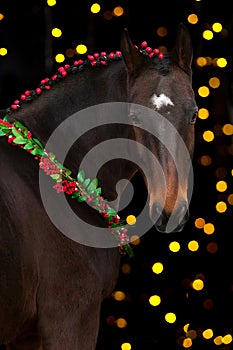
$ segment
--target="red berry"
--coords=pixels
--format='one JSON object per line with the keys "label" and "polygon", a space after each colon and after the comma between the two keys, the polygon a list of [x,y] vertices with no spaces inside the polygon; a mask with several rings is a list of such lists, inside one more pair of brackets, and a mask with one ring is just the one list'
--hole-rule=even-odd
{"label": "red berry", "polygon": [[26,100],[26,95],[24,94],[21,95],[21,100]]}
{"label": "red berry", "polygon": [[154,49],[154,53],[157,54],[159,53],[159,49]]}
{"label": "red berry", "polygon": [[147,48],[147,44],[148,45],[146,41],[143,41],[141,44],[141,46],[145,48],[146,46]]}
{"label": "red berry", "polygon": [[115,56],[115,54],[114,53],[110,53],[109,56],[109,58],[113,59]]}
{"label": "red berry", "polygon": [[36,91],[36,92],[38,95],[42,92],[41,88],[37,88]]}
{"label": "red berry", "polygon": [[94,60],[94,56],[92,55],[88,55],[88,60],[93,61]]}
{"label": "red berry", "polygon": [[28,89],[26,92],[25,90],[25,95],[28,96],[30,96],[30,91]]}

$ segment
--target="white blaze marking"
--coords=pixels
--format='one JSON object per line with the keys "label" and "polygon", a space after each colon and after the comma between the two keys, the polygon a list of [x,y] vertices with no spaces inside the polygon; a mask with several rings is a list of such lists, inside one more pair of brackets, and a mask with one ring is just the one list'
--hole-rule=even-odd
{"label": "white blaze marking", "polygon": [[154,106],[159,110],[162,106],[166,106],[169,105],[174,106],[174,105],[170,98],[164,94],[163,93],[158,96],[155,94],[153,94],[152,98],[151,96],[151,101]]}

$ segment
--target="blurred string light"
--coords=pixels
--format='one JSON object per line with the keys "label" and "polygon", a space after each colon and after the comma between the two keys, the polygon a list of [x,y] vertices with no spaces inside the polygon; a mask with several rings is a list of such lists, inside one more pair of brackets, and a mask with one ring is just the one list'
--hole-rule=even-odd
{"label": "blurred string light", "polygon": [[199,157],[198,160],[198,161],[201,165],[206,167],[212,164],[212,160],[211,156],[207,155],[203,155]]}
{"label": "blurred string light", "polygon": [[199,245],[197,241],[193,240],[189,242],[188,245],[188,249],[193,252],[197,251],[199,249]]}
{"label": "blurred string light", "polygon": [[131,350],[131,344],[129,343],[124,343],[121,345],[121,349],[124,350]]}
{"label": "blurred string light", "polygon": [[168,32],[167,28],[163,26],[159,27],[158,27],[156,31],[156,32],[159,37],[163,37],[167,36]]}
{"label": "blurred string light", "polygon": [[160,305],[161,301],[161,297],[158,295],[152,295],[149,299],[149,301],[150,305],[155,306],[153,307]]}
{"label": "blurred string light", "polygon": [[217,191],[222,192],[226,191],[227,187],[227,183],[225,181],[221,180],[222,181],[218,181],[216,185],[216,187]]}
{"label": "blurred string light", "polygon": [[179,242],[175,241],[171,242],[170,241],[169,247],[170,251],[174,252],[174,253],[179,251],[180,250],[180,246]]}
{"label": "blurred string light", "polygon": [[203,137],[204,141],[208,142],[212,142],[214,139],[214,135],[213,131],[209,130],[207,130],[203,132]]}
{"label": "blurred string light", "polygon": [[0,55],[3,56],[7,55],[7,51],[8,52],[6,48],[0,48]]}
{"label": "blurred string light", "polygon": [[65,57],[62,53],[58,53],[55,57],[56,62],[60,63],[64,62],[65,58]]}
{"label": "blurred string light", "polygon": [[152,271],[156,274],[158,274],[162,273],[163,269],[163,264],[161,262],[158,262],[154,263],[152,267]]}
{"label": "blurred string light", "polygon": [[196,218],[194,223],[196,228],[200,229],[204,228],[205,222],[206,221],[202,218]]}
{"label": "blurred string light", "polygon": [[221,23],[217,22],[213,24],[212,27],[213,31],[217,33],[220,33],[222,31],[222,27]]}
{"label": "blurred string light", "polygon": [[202,86],[198,88],[198,92],[199,96],[204,97],[208,97],[210,92],[208,87],[206,86]]}
{"label": "blurred string light", "polygon": [[187,19],[187,21],[191,24],[197,24],[198,20],[198,16],[195,14],[190,14]]}
{"label": "blurred string light", "polygon": [[204,108],[200,108],[198,111],[198,117],[203,120],[208,118],[209,117],[209,113],[208,109]]}
{"label": "blurred string light", "polygon": [[216,63],[218,67],[223,68],[225,68],[227,65],[227,60],[224,58],[218,58]]}
{"label": "blurred string light", "polygon": [[122,301],[126,299],[126,296],[124,292],[120,291],[114,291],[112,294],[113,298],[117,301]]}
{"label": "blurred string light", "polygon": [[203,227],[204,233],[208,235],[212,235],[215,231],[215,227],[214,224],[210,223],[205,223]]}
{"label": "blurred string light", "polygon": [[96,14],[100,12],[101,8],[100,4],[98,3],[94,3],[92,4],[90,9],[93,14]]}
{"label": "blurred string light", "polygon": [[116,321],[116,323],[117,327],[122,329],[127,327],[127,321],[123,318],[118,318]]}
{"label": "blurred string light", "polygon": [[205,329],[202,333],[203,338],[208,340],[212,338],[213,336],[213,330],[209,328],[207,329]]}
{"label": "blurred string light", "polygon": [[192,283],[192,288],[197,291],[201,291],[204,287],[204,283],[202,279],[195,279]]}
{"label": "blurred string light", "polygon": [[4,16],[1,12],[0,15],[0,21],[4,19]]}
{"label": "blurred string light", "polygon": [[223,133],[228,136],[232,136],[233,134],[233,124],[228,123],[226,124],[222,127],[222,129]]}
{"label": "blurred string light", "polygon": [[219,201],[216,205],[216,211],[220,213],[224,213],[227,209],[227,204],[223,201]]}
{"label": "blurred string light", "polygon": [[52,36],[57,38],[60,37],[61,37],[62,33],[61,29],[57,28],[53,28],[51,32]]}
{"label": "blurred string light", "polygon": [[218,88],[220,86],[220,82],[219,78],[215,77],[213,77],[209,79],[209,86],[214,89]]}
{"label": "blurred string light", "polygon": [[87,46],[83,44],[79,44],[78,46],[77,44],[76,51],[78,54],[85,54],[87,51]]}
{"label": "blurred string light", "polygon": [[202,35],[205,40],[212,40],[213,38],[213,32],[210,30],[207,30],[203,31]]}
{"label": "blurred string light", "polygon": [[48,7],[49,6],[55,6],[56,4],[56,0],[47,0]]}
{"label": "blurred string light", "polygon": [[124,9],[120,6],[116,6],[113,10],[113,15],[117,17],[119,17],[123,15],[124,13]]}
{"label": "blurred string light", "polygon": [[165,314],[165,319],[167,323],[171,323],[171,324],[176,322],[176,314],[172,312],[169,312]]}

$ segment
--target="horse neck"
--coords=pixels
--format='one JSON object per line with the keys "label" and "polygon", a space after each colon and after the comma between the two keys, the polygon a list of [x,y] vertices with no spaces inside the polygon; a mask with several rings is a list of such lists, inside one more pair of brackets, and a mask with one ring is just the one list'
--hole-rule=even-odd
{"label": "horse neck", "polygon": [[[91,106],[109,102],[127,102],[127,74],[122,61],[113,62],[107,67],[100,68],[94,67],[90,67],[74,75],[70,75],[56,85],[54,85],[50,91],[46,91],[29,103],[24,105],[20,111],[12,113],[11,118],[19,120],[45,145],[48,139],[55,129],[65,120],[75,113],[83,110]],[[76,174],[80,163],[87,152],[99,142],[107,138],[128,138],[128,127],[118,128],[114,127],[106,132],[105,128],[96,135],[95,132],[87,137],[81,137],[80,142],[75,143],[70,152],[66,160],[66,166],[70,168],[74,174]],[[117,195],[115,185],[122,178],[130,179],[137,169],[130,163],[117,158],[110,166],[103,167],[98,176],[100,186],[103,188],[104,196],[109,200],[115,199]],[[118,195],[123,191],[124,187],[121,186]]]}

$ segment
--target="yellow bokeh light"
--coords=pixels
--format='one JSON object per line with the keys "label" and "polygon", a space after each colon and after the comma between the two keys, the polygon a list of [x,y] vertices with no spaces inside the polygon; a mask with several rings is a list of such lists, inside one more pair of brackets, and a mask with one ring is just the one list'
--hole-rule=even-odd
{"label": "yellow bokeh light", "polygon": [[192,340],[197,338],[197,334],[196,330],[192,329],[191,329],[187,332],[186,336],[191,339],[192,339]]}
{"label": "yellow bokeh light", "polygon": [[155,263],[154,263],[152,267],[152,271],[156,274],[160,274],[163,270],[163,264],[161,262],[157,262]]}
{"label": "yellow bokeh light", "polygon": [[56,62],[60,63],[64,62],[65,58],[66,57],[62,54],[60,53],[56,55],[55,58]]}
{"label": "yellow bokeh light", "polygon": [[231,205],[233,205],[233,194],[230,194],[227,198],[228,203]]}
{"label": "yellow bokeh light", "polygon": [[220,85],[220,81],[217,77],[213,77],[209,79],[209,83],[210,87],[215,89],[219,87]]}
{"label": "yellow bokeh light", "polygon": [[174,241],[169,244],[169,249],[173,252],[178,252],[180,249],[180,244],[176,241]]}
{"label": "yellow bokeh light", "polygon": [[131,344],[129,343],[124,343],[121,345],[121,349],[124,350],[131,350]]}
{"label": "yellow bokeh light", "polygon": [[56,0],[47,0],[48,7],[49,6],[55,6],[56,4]]}
{"label": "yellow bokeh light", "polygon": [[100,4],[96,3],[95,3],[91,5],[91,9],[90,9],[92,13],[96,14],[96,13],[100,12],[101,8]]}
{"label": "yellow bokeh light", "polygon": [[85,54],[87,52],[87,48],[86,45],[82,44],[79,44],[76,48],[77,53],[80,54]]}
{"label": "yellow bokeh light", "polygon": [[203,228],[204,232],[209,235],[213,234],[215,230],[215,228],[213,224],[211,223],[206,223]]}
{"label": "yellow bokeh light", "polygon": [[204,108],[200,108],[198,111],[198,117],[203,120],[207,119],[209,117],[209,113],[208,109]]}
{"label": "yellow bokeh light", "polygon": [[130,274],[131,272],[131,268],[130,264],[126,263],[124,263],[124,265],[123,263],[121,267],[122,273],[126,274]]}
{"label": "yellow bokeh light", "polygon": [[188,331],[188,329],[190,325],[188,322],[183,328],[185,333],[189,332]]}
{"label": "yellow bokeh light", "polygon": [[207,65],[207,59],[204,57],[199,57],[196,59],[196,63],[199,67],[203,67]]}
{"label": "yellow bokeh light", "polygon": [[218,181],[216,185],[216,187],[217,191],[222,192],[226,191],[227,187],[227,183],[225,181],[221,180],[222,181]]}
{"label": "yellow bokeh light", "polygon": [[229,136],[233,135],[233,125],[229,123],[225,124],[222,128],[222,130],[225,135]]}
{"label": "yellow bokeh light", "polygon": [[4,16],[1,12],[0,15],[0,21],[4,19]]}
{"label": "yellow bokeh light", "polygon": [[185,338],[183,341],[183,346],[184,348],[188,348],[192,346],[192,339],[190,338]]}
{"label": "yellow bokeh light", "polygon": [[231,334],[228,334],[224,336],[223,335],[222,340],[223,344],[227,345],[231,343],[233,339]]}
{"label": "yellow bokeh light", "polygon": [[227,209],[227,204],[223,201],[219,201],[216,205],[216,211],[220,213],[224,213]]}
{"label": "yellow bokeh light", "polygon": [[223,68],[227,66],[227,60],[224,58],[218,58],[216,61],[217,66],[221,68]]}
{"label": "yellow bokeh light", "polygon": [[125,300],[126,296],[124,292],[120,291],[114,291],[113,294],[112,293],[114,299],[118,301],[122,301]]}
{"label": "yellow bokeh light", "polygon": [[8,52],[6,48],[0,48],[0,54],[1,56],[5,56],[7,53]]}
{"label": "yellow bokeh light", "polygon": [[160,296],[156,295],[154,295],[149,298],[149,303],[153,306],[157,306],[161,303],[161,299]]}
{"label": "yellow bokeh light", "polygon": [[176,321],[176,317],[175,313],[170,312],[165,315],[165,320],[169,323],[174,323]]}
{"label": "yellow bokeh light", "polygon": [[196,228],[201,229],[203,228],[205,224],[205,220],[202,218],[197,218],[194,223]]}
{"label": "yellow bokeh light", "polygon": [[127,224],[132,225],[134,225],[136,222],[136,217],[133,215],[128,215],[126,219]]}
{"label": "yellow bokeh light", "polygon": [[194,251],[193,252],[198,250],[199,249],[199,245],[197,241],[193,240],[189,242],[188,244],[188,248],[190,251]]}
{"label": "yellow bokeh light", "polygon": [[222,343],[222,336],[218,336],[214,338],[214,341],[215,345],[221,345]]}
{"label": "yellow bokeh light", "polygon": [[199,291],[203,289],[204,287],[204,282],[200,279],[195,279],[192,284],[193,289],[197,291]]}
{"label": "yellow bokeh light", "polygon": [[58,38],[59,37],[61,37],[62,33],[61,29],[57,28],[53,28],[51,32],[53,34],[51,35]]}
{"label": "yellow bokeh light", "polygon": [[208,97],[210,92],[208,87],[206,86],[201,86],[200,88],[199,86],[198,93],[201,97]]}
{"label": "yellow bokeh light", "polygon": [[205,330],[204,330],[202,334],[203,338],[207,339],[211,339],[213,336],[213,330],[211,329],[207,329]]}
{"label": "yellow bokeh light", "polygon": [[198,21],[198,16],[195,14],[190,14],[187,19],[190,24],[196,24]]}
{"label": "yellow bokeh light", "polygon": [[118,6],[114,8],[113,13],[114,15],[118,17],[123,15],[124,13],[124,9],[120,6]]}
{"label": "yellow bokeh light", "polygon": [[206,142],[210,142],[214,140],[214,133],[210,130],[206,130],[203,134],[203,138]]}
{"label": "yellow bokeh light", "polygon": [[210,30],[205,30],[202,35],[204,39],[208,40],[212,40],[213,38],[213,32]]}
{"label": "yellow bokeh light", "polygon": [[123,318],[118,318],[116,321],[116,323],[117,327],[123,329],[121,328],[125,328],[127,325],[127,321]]}
{"label": "yellow bokeh light", "polygon": [[213,31],[217,33],[221,32],[222,31],[222,27],[221,23],[217,22],[213,24],[212,27]]}

